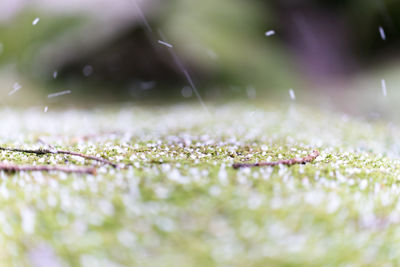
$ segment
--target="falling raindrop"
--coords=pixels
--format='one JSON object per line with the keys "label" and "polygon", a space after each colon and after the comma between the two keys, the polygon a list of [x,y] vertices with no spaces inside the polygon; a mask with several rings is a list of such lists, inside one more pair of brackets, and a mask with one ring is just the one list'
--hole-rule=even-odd
{"label": "falling raindrop", "polygon": [[383,96],[387,96],[387,93],[386,82],[383,78],[381,81],[381,84]]}
{"label": "falling raindrop", "polygon": [[12,95],[22,88],[22,86],[18,83],[14,83],[13,88],[13,90],[9,92],[8,96],[9,95]]}
{"label": "falling raindrop", "polygon": [[63,91],[51,94],[48,95],[48,98],[51,98],[64,95],[72,93],[71,92],[71,90],[67,90]]}
{"label": "falling raindrop", "polygon": [[168,47],[171,48],[174,46],[166,42],[159,40],[158,39],[158,43]]}
{"label": "falling raindrop", "polygon": [[54,71],[53,74],[53,78],[56,79],[58,75],[58,71]]}
{"label": "falling raindrop", "polygon": [[32,23],[33,26],[37,25],[40,20],[40,17],[39,19],[38,17],[34,19]]}
{"label": "falling raindrop", "polygon": [[293,89],[290,89],[289,92],[290,97],[292,100],[296,100],[296,98],[295,93]]}
{"label": "falling raindrop", "polygon": [[148,31],[149,32],[151,33],[152,32],[152,28],[151,27],[142,10],[138,4],[137,1],[133,0],[135,1],[131,1],[133,5],[134,5],[137,10],[142,21],[142,24],[145,25]]}
{"label": "falling raindrop", "polygon": [[274,30],[270,30],[266,32],[265,31],[265,35],[268,37],[274,35],[275,35],[275,31]]}
{"label": "falling raindrop", "polygon": [[383,27],[379,26],[379,32],[382,39],[382,40],[386,40],[386,35],[384,30]]}
{"label": "falling raindrop", "polygon": [[45,114],[48,110],[48,106],[45,106],[44,110]]}
{"label": "falling raindrop", "polygon": [[[190,86],[192,90],[196,96],[198,100],[201,104],[204,110],[209,114],[209,111],[203,100],[196,87],[187,69],[186,69],[177,55],[174,51],[173,49],[169,49],[169,51],[179,69],[181,70]],[[166,40],[165,36],[164,35],[160,30],[159,33],[162,39],[165,40]]]}

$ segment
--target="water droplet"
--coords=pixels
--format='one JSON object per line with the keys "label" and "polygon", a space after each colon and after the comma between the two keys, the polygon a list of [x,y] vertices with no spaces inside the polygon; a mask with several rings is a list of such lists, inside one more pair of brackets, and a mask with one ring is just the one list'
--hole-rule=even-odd
{"label": "water droplet", "polygon": [[386,35],[384,30],[383,27],[379,26],[379,32],[382,39],[382,40],[386,40]]}
{"label": "water droplet", "polygon": [[275,31],[274,30],[270,30],[266,32],[265,31],[265,36],[269,37],[270,36],[275,35]]}
{"label": "water droplet", "polygon": [[159,40],[158,39],[158,43],[168,47],[170,48],[174,48],[172,47],[174,46],[166,42]]}
{"label": "water droplet", "polygon": [[181,90],[181,92],[182,96],[186,98],[188,98],[192,96],[193,92],[191,87],[187,86],[185,87]]}
{"label": "water droplet", "polygon": [[85,67],[84,65],[83,72],[84,76],[88,77],[89,76],[93,74],[93,67],[90,65],[86,65]]}
{"label": "water droplet", "polygon": [[295,93],[293,89],[290,89],[289,92],[290,97],[292,100],[296,100],[296,98]]}
{"label": "water droplet", "polygon": [[12,95],[22,88],[22,86],[18,83],[14,83],[13,88],[13,90],[9,92],[8,96],[9,95]]}
{"label": "water droplet", "polygon": [[39,19],[38,17],[34,19],[32,23],[33,26],[37,25],[40,20],[40,17]]}
{"label": "water droplet", "polygon": [[70,94],[71,92],[71,90],[67,90],[63,91],[51,94],[48,95],[48,98],[51,98],[63,95]]}
{"label": "water droplet", "polygon": [[386,83],[384,79],[381,80],[382,92],[384,96],[387,96],[387,92]]}

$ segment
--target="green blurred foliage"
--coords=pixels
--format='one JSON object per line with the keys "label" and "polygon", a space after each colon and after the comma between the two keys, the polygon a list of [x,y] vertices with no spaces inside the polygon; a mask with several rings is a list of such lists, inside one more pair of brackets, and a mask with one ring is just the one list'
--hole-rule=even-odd
{"label": "green blurred foliage", "polygon": [[222,81],[227,85],[242,86],[252,85],[258,89],[273,89],[292,86],[296,79],[294,70],[291,66],[290,59],[284,47],[276,36],[266,37],[264,33],[268,30],[276,30],[277,21],[272,12],[261,2],[254,1],[224,0],[215,1],[211,0],[198,1],[194,0],[173,0],[168,6],[162,25],[168,37],[176,44],[176,48],[186,59],[199,65],[215,79]]}
{"label": "green blurred foliage", "polygon": [[[327,14],[342,18],[349,32],[350,45],[348,53],[352,57],[349,61],[357,62],[362,69],[375,66],[374,60],[380,57],[382,52],[389,47],[392,54],[396,51],[400,40],[400,2],[392,0],[356,0],[324,1],[320,0],[310,1],[297,1],[283,0],[278,2],[225,0],[218,1],[208,0],[201,1],[191,0],[174,0],[165,5],[164,18],[160,23],[170,40],[176,44],[176,49],[191,63],[199,66],[211,76],[210,81],[226,85],[244,87],[252,85],[257,89],[270,92],[282,89],[286,92],[288,88],[293,87],[300,88],[308,85],[304,79],[301,67],[298,63],[287,42],[288,37],[288,29],[293,21],[283,21],[287,17],[281,15],[292,10],[301,10],[312,9],[322,15]],[[378,26],[382,26],[390,40],[383,42],[379,34]],[[263,34],[268,30],[276,30],[276,35],[267,37]],[[218,57],[214,60],[210,59],[210,51]],[[341,30],[339,25],[337,31]]]}
{"label": "green blurred foliage", "polygon": [[[41,47],[50,44],[54,38],[63,35],[67,31],[80,25],[83,19],[76,17],[48,16],[48,15],[38,12],[30,10],[25,10],[8,23],[0,24],[0,43],[2,43],[3,52],[0,57],[0,65],[12,64],[16,64],[18,70],[29,76],[29,73],[34,69],[38,67],[34,63],[35,56],[40,52]],[[32,23],[35,18],[41,18],[37,25],[32,25]]]}
{"label": "green blurred foliage", "polygon": [[[272,2],[253,0],[246,1],[238,0],[171,0],[158,3],[157,11],[146,15],[154,31],[152,37],[157,38],[157,29],[161,28],[168,40],[174,45],[174,49],[195,76],[200,90],[216,87],[237,89],[225,91],[231,94],[238,91],[242,96],[247,87],[253,87],[259,91],[272,92],[283,90],[285,94],[290,87],[300,88],[304,86],[302,74],[291,51],[288,47],[284,28],[288,26],[279,14],[287,9],[308,6],[343,14],[351,33],[353,47],[351,53],[358,60],[367,64],[382,51],[388,47],[392,47],[394,52],[400,38],[399,30],[400,26],[400,2],[393,0],[382,0],[300,1],[283,0],[278,2]],[[32,10],[25,10],[7,24],[0,24],[0,41],[3,47],[3,52],[0,56],[0,66],[15,64],[18,71],[28,78],[40,79],[46,85],[51,79],[51,75],[38,75],[38,69],[44,69],[46,73],[53,68],[49,66],[39,66],[37,56],[43,47],[50,45],[56,39],[75,29],[84,29],[85,19],[81,17],[53,16]],[[83,83],[80,88],[89,87],[94,78],[82,77],[82,67],[93,57],[101,57],[103,54],[88,54],[82,62],[77,62],[78,83]],[[390,41],[384,42],[379,37],[378,26],[384,26]],[[116,35],[116,40],[104,40],[105,55],[113,48],[107,44],[124,37]],[[138,78],[134,72],[131,76],[129,67],[126,84],[130,84]],[[159,84],[164,88],[174,88],[177,83]],[[80,49],[79,45],[74,45],[77,40],[71,38],[70,42],[73,49]],[[275,29],[276,35],[267,37],[264,32]],[[41,17],[38,25],[33,26],[32,21],[37,17]],[[99,90],[107,91],[107,87],[92,86]],[[68,84],[68,76],[64,81],[61,74],[59,81]],[[131,30],[137,29],[138,24],[133,24]],[[121,85],[121,92],[128,87]],[[144,63],[137,61],[137,66]],[[92,47],[94,51],[99,47]],[[174,60],[170,59],[171,66]],[[87,32],[87,37],[92,33]],[[109,77],[96,72],[104,77]]]}

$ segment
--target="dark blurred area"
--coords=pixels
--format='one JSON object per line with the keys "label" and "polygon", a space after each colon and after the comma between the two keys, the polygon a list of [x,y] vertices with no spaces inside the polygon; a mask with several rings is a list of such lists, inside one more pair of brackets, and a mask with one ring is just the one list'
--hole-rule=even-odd
{"label": "dark blurred area", "polygon": [[[391,71],[397,70],[400,21],[400,2],[392,0],[282,0],[278,1],[238,0],[163,0],[127,0],[116,3],[105,0],[62,1],[40,0],[3,0],[0,6],[0,82],[4,105],[22,98],[32,102],[37,101],[32,95],[48,94],[67,89],[74,95],[84,98],[88,96],[104,100],[110,99],[117,100],[194,98],[191,88],[190,79],[197,85],[199,91],[205,98],[214,99],[232,97],[244,97],[253,98],[278,94],[291,88],[315,90],[319,92],[347,90],[344,85],[365,73],[370,76],[381,75],[381,69],[390,64]],[[10,95],[16,82],[22,85],[20,92]]]}

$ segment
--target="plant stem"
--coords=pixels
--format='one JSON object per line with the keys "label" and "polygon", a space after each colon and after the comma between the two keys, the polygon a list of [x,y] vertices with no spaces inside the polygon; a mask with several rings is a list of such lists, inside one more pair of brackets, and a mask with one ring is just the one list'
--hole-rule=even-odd
{"label": "plant stem", "polygon": [[251,167],[268,166],[285,165],[290,166],[296,164],[305,164],[311,162],[317,158],[320,154],[321,153],[317,150],[313,150],[310,154],[302,158],[297,158],[281,160],[273,162],[268,162],[248,163],[237,163],[233,164],[233,168],[238,169],[238,168]]}
{"label": "plant stem", "polygon": [[44,149],[42,148],[34,150],[32,149],[22,149],[16,148],[0,147],[0,150],[16,152],[29,153],[40,155],[43,154],[63,154],[81,157],[87,159],[93,160],[105,164],[110,165],[115,168],[119,167],[118,166],[117,164],[103,158],[84,154],[76,152],[68,151],[53,149]]}
{"label": "plant stem", "polygon": [[89,174],[95,175],[96,173],[96,168],[92,167],[79,167],[57,166],[49,166],[43,165],[39,166],[29,165],[18,165],[1,162],[0,163],[0,170],[7,172],[11,172],[32,171],[43,171],[47,172],[54,171],[58,171],[68,173]]}

